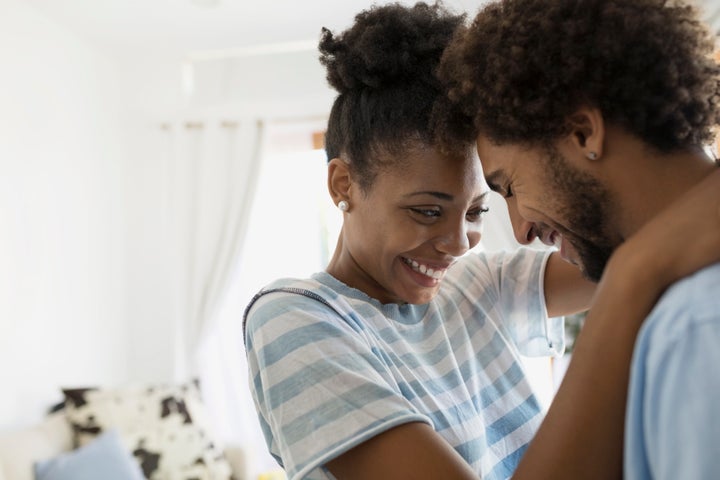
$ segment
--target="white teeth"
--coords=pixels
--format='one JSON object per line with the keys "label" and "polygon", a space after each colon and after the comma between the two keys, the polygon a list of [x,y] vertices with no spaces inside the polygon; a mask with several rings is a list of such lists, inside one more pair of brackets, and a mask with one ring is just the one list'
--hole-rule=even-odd
{"label": "white teeth", "polygon": [[435,270],[424,265],[418,263],[417,261],[409,259],[404,259],[407,264],[415,271],[423,274],[434,279],[439,280],[444,276],[445,270],[443,269]]}

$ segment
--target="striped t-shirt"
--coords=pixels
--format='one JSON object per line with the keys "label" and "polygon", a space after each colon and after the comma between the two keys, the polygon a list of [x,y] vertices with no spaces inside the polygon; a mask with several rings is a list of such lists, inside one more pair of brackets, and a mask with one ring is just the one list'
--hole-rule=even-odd
{"label": "striped t-shirt", "polygon": [[449,442],[484,480],[509,478],[542,420],[542,409],[527,380],[518,355],[556,355],[564,349],[562,319],[547,319],[543,288],[543,274],[548,253],[523,248],[515,252],[471,253],[452,266],[443,280],[438,295],[428,304],[382,304],[324,272],[305,280],[287,279],[274,282],[253,299],[246,312],[246,345],[253,396],[270,453],[278,460],[290,479],[332,479],[323,465],[332,459],[381,432],[406,422],[425,422]]}

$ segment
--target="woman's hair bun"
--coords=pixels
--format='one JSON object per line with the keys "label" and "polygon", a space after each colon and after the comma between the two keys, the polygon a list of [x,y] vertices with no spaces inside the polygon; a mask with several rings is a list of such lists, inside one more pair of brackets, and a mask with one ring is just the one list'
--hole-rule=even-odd
{"label": "woman's hair bun", "polygon": [[456,29],[464,20],[465,15],[455,15],[438,2],[431,5],[420,2],[411,7],[395,3],[372,7],[358,14],[352,27],[337,35],[323,27],[319,46],[321,63],[326,67],[328,83],[341,94],[352,90],[373,89],[382,89],[410,82],[435,82],[434,73],[442,53]]}

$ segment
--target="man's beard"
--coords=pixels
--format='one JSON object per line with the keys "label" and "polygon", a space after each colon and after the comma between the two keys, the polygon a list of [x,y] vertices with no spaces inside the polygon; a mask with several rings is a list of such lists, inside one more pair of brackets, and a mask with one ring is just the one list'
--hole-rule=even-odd
{"label": "man's beard", "polygon": [[548,172],[551,180],[554,197],[550,204],[560,206],[559,212],[565,219],[565,224],[572,228],[572,231],[560,232],[573,246],[579,255],[583,276],[594,282],[598,282],[614,249],[620,244],[620,239],[612,241],[606,214],[612,207],[609,191],[597,180],[590,175],[577,169],[569,164],[555,148],[549,148]]}
{"label": "man's beard", "polygon": [[615,247],[598,245],[583,239],[570,239],[571,242],[577,251],[580,258],[581,265],[581,269],[583,276],[592,281],[597,283],[601,278],[607,263]]}

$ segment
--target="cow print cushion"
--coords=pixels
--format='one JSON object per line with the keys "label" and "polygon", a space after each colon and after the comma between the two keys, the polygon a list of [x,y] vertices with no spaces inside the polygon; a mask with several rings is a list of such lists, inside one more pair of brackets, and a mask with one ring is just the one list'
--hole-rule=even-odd
{"label": "cow print cushion", "polygon": [[232,478],[229,464],[211,438],[199,392],[195,383],[176,386],[161,385],[135,388],[107,389],[86,388],[80,389],[63,389],[65,400],[65,412],[74,434],[74,440],[77,447],[87,444],[102,432],[113,428],[119,431],[125,444],[139,463],[145,476],[150,480],[228,480]]}

